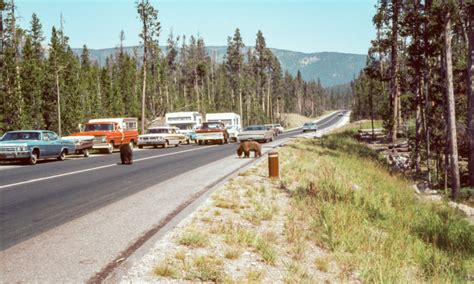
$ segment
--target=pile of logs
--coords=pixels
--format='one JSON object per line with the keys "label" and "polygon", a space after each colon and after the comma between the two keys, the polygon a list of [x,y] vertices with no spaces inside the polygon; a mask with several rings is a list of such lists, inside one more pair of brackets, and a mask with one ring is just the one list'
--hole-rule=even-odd
{"label": "pile of logs", "polygon": [[384,130],[385,129],[378,128],[376,129],[362,129],[358,130],[357,137],[357,139],[362,140],[382,139],[386,137]]}

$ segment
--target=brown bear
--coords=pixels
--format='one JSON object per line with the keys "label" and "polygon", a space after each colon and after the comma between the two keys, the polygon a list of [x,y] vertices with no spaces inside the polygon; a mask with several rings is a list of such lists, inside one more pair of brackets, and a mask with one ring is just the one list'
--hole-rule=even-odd
{"label": "brown bear", "polygon": [[253,151],[254,153],[254,157],[256,158],[261,156],[261,146],[258,142],[254,141],[244,141],[242,142],[241,142],[238,149],[237,148],[237,153],[238,157],[241,157],[242,153],[244,154],[244,158],[249,158],[250,156],[250,152]]}
{"label": "brown bear", "polygon": [[120,148],[120,156],[122,164],[133,164],[133,151],[130,144],[122,144]]}

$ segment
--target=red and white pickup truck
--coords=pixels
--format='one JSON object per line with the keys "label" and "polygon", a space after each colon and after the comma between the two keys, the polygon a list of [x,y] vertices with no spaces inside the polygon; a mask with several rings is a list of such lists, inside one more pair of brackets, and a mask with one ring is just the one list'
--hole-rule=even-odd
{"label": "red and white pickup truck", "polygon": [[200,128],[196,130],[196,140],[199,145],[210,143],[216,143],[221,144],[228,143],[229,139],[229,134],[224,123],[220,122],[204,122]]}
{"label": "red and white pickup truck", "polygon": [[94,136],[94,140],[93,149],[103,150],[110,155],[113,152],[114,148],[124,144],[129,144],[132,146],[138,142],[138,123],[137,118],[104,118],[102,119],[92,119],[87,123],[81,126],[81,132],[72,134],[70,136]]}

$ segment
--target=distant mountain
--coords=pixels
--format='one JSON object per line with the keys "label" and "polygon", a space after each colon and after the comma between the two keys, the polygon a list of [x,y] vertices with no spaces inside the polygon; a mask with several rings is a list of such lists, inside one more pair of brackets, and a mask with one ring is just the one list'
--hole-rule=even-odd
{"label": "distant mountain", "polygon": [[[304,80],[315,80],[320,79],[323,86],[328,87],[348,83],[364,68],[366,61],[366,55],[331,52],[305,53],[271,48],[272,51],[279,60],[284,70],[295,76],[299,69]],[[115,48],[107,49],[89,49],[91,59],[98,61],[102,66],[105,62],[106,58],[116,52]],[[214,58],[219,62],[222,62],[226,53],[226,46],[207,46],[208,55]],[[132,54],[136,53],[138,56],[142,56],[142,49],[137,47],[124,47],[126,52]],[[81,49],[72,49],[78,56],[81,52]]]}

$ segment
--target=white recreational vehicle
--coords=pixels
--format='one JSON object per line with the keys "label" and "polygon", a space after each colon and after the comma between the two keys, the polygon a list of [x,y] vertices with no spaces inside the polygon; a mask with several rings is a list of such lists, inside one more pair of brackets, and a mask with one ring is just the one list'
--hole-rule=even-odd
{"label": "white recreational vehicle", "polygon": [[172,112],[170,113],[166,113],[165,118],[165,123],[170,126],[173,126],[179,128],[180,133],[185,134],[191,142],[195,140],[195,129],[199,128],[203,121],[201,114],[197,112]]}
{"label": "white recreational vehicle", "polygon": [[242,127],[241,119],[240,115],[239,115],[235,113],[210,113],[206,114],[206,121],[209,122],[221,122],[225,124],[227,129],[227,131],[229,134],[229,138],[234,141],[237,141],[237,137]]}

